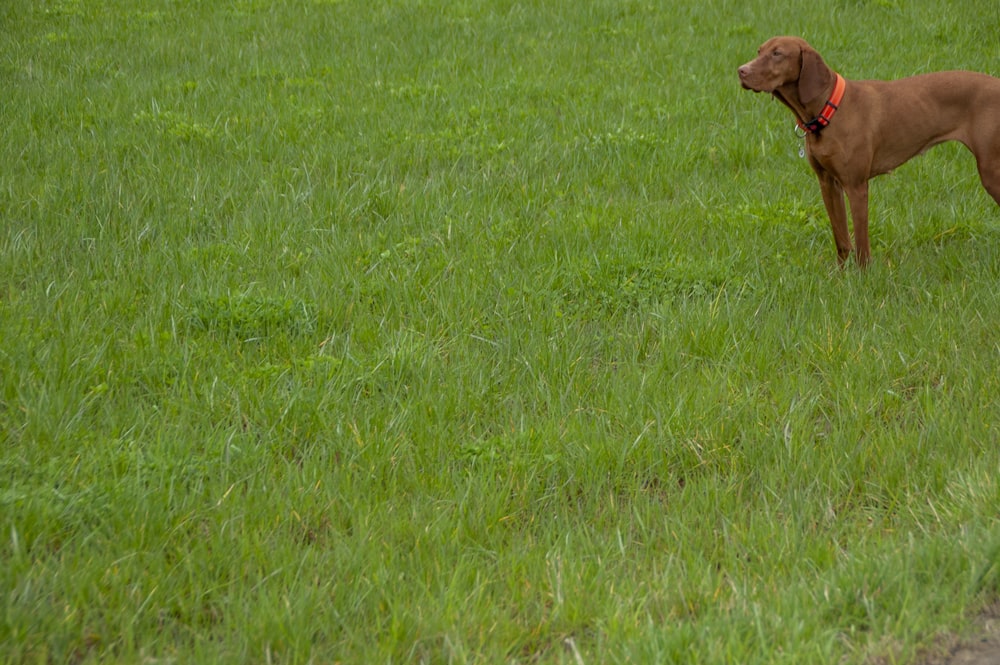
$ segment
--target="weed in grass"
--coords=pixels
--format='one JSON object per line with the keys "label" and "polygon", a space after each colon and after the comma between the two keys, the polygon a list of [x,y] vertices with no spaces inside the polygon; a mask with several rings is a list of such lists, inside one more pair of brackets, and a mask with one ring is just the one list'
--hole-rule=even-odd
{"label": "weed in grass", "polygon": [[265,298],[248,294],[234,297],[199,298],[195,301],[188,318],[191,329],[231,335],[241,339],[255,338],[277,333],[296,335],[312,332],[316,327],[315,306],[309,303],[287,299]]}

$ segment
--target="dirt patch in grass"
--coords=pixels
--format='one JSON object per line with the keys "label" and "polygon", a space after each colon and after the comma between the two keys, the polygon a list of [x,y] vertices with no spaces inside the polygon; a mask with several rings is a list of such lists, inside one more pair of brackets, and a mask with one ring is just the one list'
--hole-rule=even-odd
{"label": "dirt patch in grass", "polygon": [[1000,665],[1000,600],[989,607],[979,619],[977,628],[972,637],[965,640],[954,638],[943,639],[940,644],[921,654],[912,665]]}

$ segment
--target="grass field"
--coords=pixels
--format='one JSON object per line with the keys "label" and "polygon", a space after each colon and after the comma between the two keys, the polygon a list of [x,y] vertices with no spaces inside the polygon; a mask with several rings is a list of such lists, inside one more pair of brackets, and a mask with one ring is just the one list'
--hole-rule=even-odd
{"label": "grass field", "polygon": [[872,269],[840,271],[821,200],[784,106],[739,88],[735,70],[771,34],[802,34],[847,78],[888,78],[937,69],[967,68],[1000,74],[1000,10],[994,1],[728,2],[442,0],[8,1],[0,6],[0,644],[3,662],[462,663],[907,663],[946,633],[962,633],[1000,588],[1000,211],[979,185],[973,158],[959,146],[943,146],[873,184]]}

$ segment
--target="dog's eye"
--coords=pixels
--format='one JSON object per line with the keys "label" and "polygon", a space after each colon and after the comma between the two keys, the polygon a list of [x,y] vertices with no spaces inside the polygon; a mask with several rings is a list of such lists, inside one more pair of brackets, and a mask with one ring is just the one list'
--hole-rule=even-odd
{"label": "dog's eye", "polygon": [[772,56],[776,58],[780,57],[783,55],[781,51],[776,49],[777,50],[773,51]]}

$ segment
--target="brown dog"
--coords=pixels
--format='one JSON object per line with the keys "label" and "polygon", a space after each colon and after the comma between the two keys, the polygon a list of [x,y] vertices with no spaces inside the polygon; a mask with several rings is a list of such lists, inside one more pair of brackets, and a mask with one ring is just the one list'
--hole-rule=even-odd
{"label": "brown dog", "polygon": [[818,177],[836,243],[839,261],[842,266],[852,250],[848,231],[844,192],[851,206],[858,265],[865,266],[870,261],[868,202],[868,181],[875,176],[887,173],[938,143],[959,140],[975,154],[982,183],[993,198],[1000,204],[1000,79],[983,74],[964,71],[930,73],[892,81],[847,81],[831,70],[816,51],[799,37],[774,37],[760,47],[757,58],[737,69],[743,88],[771,94],[792,110],[803,133],[809,162]]}

